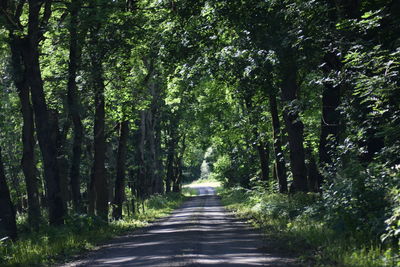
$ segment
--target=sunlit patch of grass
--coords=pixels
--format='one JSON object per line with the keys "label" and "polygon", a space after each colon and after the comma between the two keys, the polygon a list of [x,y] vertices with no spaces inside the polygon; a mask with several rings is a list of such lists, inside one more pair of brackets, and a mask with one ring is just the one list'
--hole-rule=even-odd
{"label": "sunlit patch of grass", "polygon": [[138,213],[131,217],[124,218],[124,220],[112,221],[107,224],[99,218],[85,215],[75,215],[68,218],[66,224],[62,226],[53,227],[45,227],[36,232],[26,233],[22,233],[16,242],[7,241],[0,244],[0,266],[37,266],[50,265],[58,262],[63,261],[71,256],[93,248],[97,245],[106,241],[116,236],[124,234],[146,225],[151,221],[168,214],[174,209],[180,206],[185,197],[178,193],[172,193],[164,196],[154,196],[144,202],[145,207],[144,212]]}
{"label": "sunlit patch of grass", "polygon": [[187,187],[182,187],[182,194],[185,196],[189,197],[198,195],[198,191],[194,188],[186,186]]}
{"label": "sunlit patch of grass", "polygon": [[283,251],[290,251],[301,256],[299,258],[305,265],[320,266],[345,266],[374,267],[383,266],[400,267],[400,261],[398,252],[391,249],[385,249],[374,243],[366,245],[362,237],[358,237],[356,232],[350,235],[342,235],[329,228],[320,218],[310,215],[307,209],[313,201],[314,195],[298,195],[290,197],[279,194],[266,194],[258,195],[253,192],[240,188],[235,188],[231,189],[221,189],[218,191],[222,201],[225,206],[239,217],[246,219],[251,222],[254,226],[264,230],[265,234],[272,240],[277,240]]}
{"label": "sunlit patch of grass", "polygon": [[205,187],[212,187],[217,188],[221,186],[221,182],[211,178],[207,178],[209,179],[199,179],[194,181],[189,184],[184,185],[183,188],[188,188]]}

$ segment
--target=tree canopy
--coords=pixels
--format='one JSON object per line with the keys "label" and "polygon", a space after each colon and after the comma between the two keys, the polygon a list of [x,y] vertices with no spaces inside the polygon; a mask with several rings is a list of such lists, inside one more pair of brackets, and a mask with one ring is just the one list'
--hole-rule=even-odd
{"label": "tree canopy", "polygon": [[330,226],[350,231],[360,231],[381,244],[398,248],[400,240],[400,155],[400,2],[393,0],[266,0],[217,0],[93,0],[89,1],[75,0],[3,0],[0,6],[0,235],[17,239],[16,217],[28,215],[28,228],[34,230],[45,224],[62,225],[70,214],[87,214],[100,217],[105,221],[124,218],[135,211],[137,203],[153,195],[180,191],[183,183],[200,177],[200,166],[205,162],[210,166],[211,176],[229,187],[241,186],[250,190],[262,187],[265,194],[279,193],[289,196],[304,193],[316,195]]}

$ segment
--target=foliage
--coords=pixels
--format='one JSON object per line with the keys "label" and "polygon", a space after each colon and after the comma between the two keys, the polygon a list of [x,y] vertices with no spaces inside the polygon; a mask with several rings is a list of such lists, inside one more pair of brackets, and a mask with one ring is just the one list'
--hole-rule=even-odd
{"label": "foliage", "polygon": [[328,217],[329,211],[326,211],[319,196],[311,194],[300,193],[292,196],[287,196],[280,194],[269,194],[264,191],[247,190],[240,187],[221,189],[219,193],[224,204],[237,215],[248,220],[254,225],[262,229],[269,240],[275,240],[274,246],[289,248],[294,253],[299,255],[304,264],[320,266],[396,266],[399,262],[398,255],[394,249],[381,247],[377,242],[370,243],[364,241],[366,237],[355,229],[348,229],[345,233],[332,227]]}

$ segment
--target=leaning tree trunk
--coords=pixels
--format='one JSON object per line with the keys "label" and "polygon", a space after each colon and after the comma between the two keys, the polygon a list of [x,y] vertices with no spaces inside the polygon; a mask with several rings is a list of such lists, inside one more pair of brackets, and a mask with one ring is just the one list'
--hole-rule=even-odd
{"label": "leaning tree trunk", "polygon": [[299,112],[296,102],[298,93],[297,74],[298,71],[294,57],[290,54],[294,53],[288,49],[287,49],[281,58],[282,62],[281,68],[282,76],[282,99],[285,106],[283,111],[283,115],[288,136],[290,155],[290,163],[293,176],[293,182],[291,186],[291,192],[301,191],[306,192],[307,190],[307,172],[305,162],[305,156],[303,138],[303,130],[304,126],[300,119]]}
{"label": "leaning tree trunk", "polygon": [[279,185],[279,193],[285,193],[288,191],[287,184],[287,178],[286,173],[285,160],[282,148],[281,133],[280,124],[277,105],[276,100],[276,96],[271,94],[269,96],[270,111],[272,119],[273,133],[273,144],[275,155],[275,173],[277,177]]}
{"label": "leaning tree trunk", "polygon": [[77,87],[76,80],[78,65],[79,60],[80,62],[80,50],[78,44],[78,19],[80,0],[73,0],[71,3],[71,19],[69,27],[70,40],[69,47],[69,59],[68,74],[67,97],[69,113],[70,118],[73,124],[73,135],[72,156],[69,174],[71,187],[72,201],[75,212],[79,212],[82,211],[82,207],[80,189],[80,168],[82,151],[83,131],[83,127],[80,115],[80,104]]}
{"label": "leaning tree trunk", "polygon": [[34,123],[33,112],[29,92],[29,87],[27,83],[26,71],[24,70],[23,55],[27,45],[26,40],[16,36],[11,33],[10,36],[11,42],[10,44],[12,57],[13,75],[13,80],[18,91],[18,95],[20,100],[22,117],[23,120],[22,133],[23,155],[21,161],[22,168],[24,175],[27,192],[28,208],[28,220],[30,227],[36,230],[39,226],[41,216],[39,200],[38,180],[36,174],[37,170],[35,164],[34,148],[35,144],[34,133]]}
{"label": "leaning tree trunk", "polygon": [[63,206],[63,202],[60,191],[60,179],[57,160],[57,154],[56,141],[50,136],[56,136],[51,134],[51,128],[49,124],[49,115],[44,93],[39,60],[39,51],[38,47],[41,32],[39,25],[39,20],[41,1],[35,0],[29,0],[29,6],[28,29],[28,41],[27,52],[25,60],[27,71],[28,82],[30,87],[33,107],[34,112],[38,139],[43,159],[44,167],[44,176],[46,181],[47,197],[49,213],[49,221],[51,225],[63,224],[63,219],[66,212]]}
{"label": "leaning tree trunk", "polygon": [[10,193],[7,184],[3,165],[1,153],[1,147],[0,150],[0,239],[6,236],[11,238],[15,240],[17,237],[17,232],[15,216],[15,210],[11,200]]}
{"label": "leaning tree trunk", "polygon": [[122,209],[125,193],[124,195],[125,185],[126,159],[127,149],[127,143],[129,132],[129,121],[125,121],[120,123],[120,127],[119,140],[118,149],[115,186],[114,202],[113,217],[117,220],[122,218]]}

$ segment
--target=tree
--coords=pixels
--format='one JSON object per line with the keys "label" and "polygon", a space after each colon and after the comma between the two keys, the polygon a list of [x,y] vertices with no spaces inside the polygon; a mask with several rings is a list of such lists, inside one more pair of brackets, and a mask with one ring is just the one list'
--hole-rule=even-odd
{"label": "tree", "polygon": [[115,188],[114,201],[113,203],[115,206],[113,210],[113,216],[116,220],[122,218],[122,207],[124,199],[125,193],[125,178],[127,146],[128,137],[129,133],[129,121],[124,121],[120,123],[119,132],[118,154],[117,159],[117,167],[115,184]]}
{"label": "tree", "polygon": [[11,201],[10,193],[8,188],[6,179],[4,169],[1,153],[1,148],[0,151],[0,235],[3,239],[4,235],[13,239],[17,239],[17,232],[14,207]]}
{"label": "tree", "polygon": [[80,102],[77,89],[76,78],[78,69],[78,65],[81,59],[81,49],[82,45],[80,44],[78,28],[79,20],[79,13],[81,2],[80,0],[73,0],[70,5],[70,17],[69,32],[70,36],[69,47],[69,58],[68,81],[68,90],[67,95],[69,116],[73,123],[74,136],[70,169],[69,174],[71,186],[72,199],[75,211],[78,212],[82,210],[80,187],[80,170],[82,150],[83,132],[83,127],[80,112]]}
{"label": "tree", "polygon": [[[7,18],[7,25],[10,32],[12,52],[16,86],[19,87],[22,109],[24,116],[24,130],[25,150],[24,167],[27,179],[27,186],[29,187],[30,203],[33,209],[31,212],[31,220],[36,226],[39,215],[37,205],[35,183],[32,150],[32,129],[33,125],[31,119],[29,97],[27,90],[29,88],[36,125],[37,136],[44,164],[44,170],[46,182],[49,217],[50,224],[62,224],[65,213],[60,192],[60,181],[57,158],[56,140],[50,137],[55,135],[51,134],[50,126],[48,123],[49,117],[48,109],[44,93],[39,60],[39,43],[43,37],[43,32],[39,29],[47,23],[51,15],[51,0],[44,3],[33,0],[28,2],[28,17],[27,34],[21,37],[15,31],[23,31],[22,25],[19,23],[19,19],[22,14],[25,1],[21,1],[17,3],[13,3],[6,1],[3,3],[2,12]],[[21,77],[22,72],[24,76]]]}
{"label": "tree", "polygon": [[106,151],[105,134],[105,104],[104,95],[105,89],[102,64],[102,59],[104,56],[100,46],[100,41],[97,36],[100,30],[101,24],[97,24],[91,29],[90,40],[91,49],[90,53],[91,67],[91,76],[95,99],[94,103],[95,107],[94,130],[93,134],[94,138],[94,142],[93,146],[94,150],[93,175],[93,180],[94,190],[92,200],[94,203],[97,215],[107,220],[108,216],[108,189],[105,166],[105,155]]}

